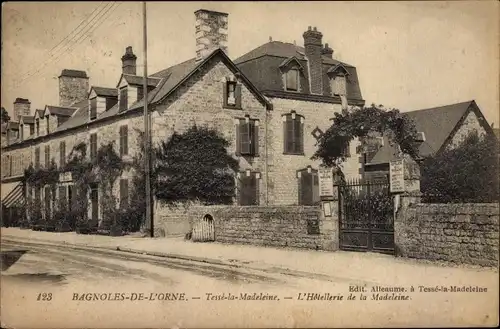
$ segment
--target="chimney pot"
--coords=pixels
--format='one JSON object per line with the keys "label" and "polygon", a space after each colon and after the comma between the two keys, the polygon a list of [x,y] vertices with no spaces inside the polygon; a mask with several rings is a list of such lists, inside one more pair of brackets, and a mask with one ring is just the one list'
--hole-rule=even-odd
{"label": "chimney pot", "polygon": [[312,31],[310,25],[307,31],[303,33],[305,53],[306,58],[309,62],[310,82],[310,89],[312,94],[323,94],[323,77],[322,58],[323,48],[322,37],[322,33],[318,31],[316,27]]}
{"label": "chimney pot", "polygon": [[127,46],[125,52],[125,54],[121,57],[122,63],[122,73],[127,74],[136,75],[136,62],[137,58],[135,54],[133,52],[132,46]]}
{"label": "chimney pot", "polygon": [[272,38],[273,37],[269,36],[269,42],[272,42]]}

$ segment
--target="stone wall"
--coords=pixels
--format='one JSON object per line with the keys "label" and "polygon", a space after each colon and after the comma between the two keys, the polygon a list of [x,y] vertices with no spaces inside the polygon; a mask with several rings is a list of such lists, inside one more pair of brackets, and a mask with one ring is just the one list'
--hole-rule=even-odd
{"label": "stone wall", "polygon": [[469,134],[475,130],[480,135],[485,135],[486,133],[485,129],[481,125],[477,116],[472,110],[465,119],[463,123],[453,136],[447,148],[454,148],[460,145]]}
{"label": "stone wall", "polygon": [[215,222],[215,240],[219,242],[281,247],[292,247],[319,250],[336,250],[338,246],[338,229],[333,224],[333,220],[326,220],[322,215],[320,207],[273,206],[275,207],[232,207],[222,208],[212,214]]}
{"label": "stone wall", "polygon": [[498,266],[499,238],[499,204],[424,204],[418,203],[400,209],[395,220],[396,248],[400,256],[433,260],[439,260],[487,266]]}

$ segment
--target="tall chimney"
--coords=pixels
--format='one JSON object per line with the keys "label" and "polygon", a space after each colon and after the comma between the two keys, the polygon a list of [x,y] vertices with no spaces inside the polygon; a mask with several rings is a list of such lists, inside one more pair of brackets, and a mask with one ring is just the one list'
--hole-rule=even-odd
{"label": "tall chimney", "polygon": [[228,24],[228,14],[225,13],[201,9],[195,12],[196,22],[195,29],[196,27],[196,61],[200,61],[215,50],[215,49],[220,48],[227,54]]}
{"label": "tall chimney", "polygon": [[28,99],[20,98],[16,98],[16,99],[13,104],[13,117],[10,119],[15,122],[18,122],[21,116],[26,116],[30,115],[30,107],[31,103]]}
{"label": "tall chimney", "polygon": [[87,94],[89,90],[89,79],[85,71],[76,70],[70,69],[63,69],[61,74],[59,77],[59,90],[60,106],[71,106],[76,103],[87,99],[88,95]]}
{"label": "tall chimney", "polygon": [[329,47],[328,43],[325,43],[324,48],[322,50],[322,55],[327,57],[329,58],[333,58],[333,53],[334,53],[333,49]]}
{"label": "tall chimney", "polygon": [[126,74],[135,75],[136,75],[136,62],[137,58],[135,54],[134,54],[131,46],[127,46],[126,49],[125,54],[121,57],[122,63],[122,73]]}
{"label": "tall chimney", "polygon": [[322,66],[322,34],[314,27],[313,29],[309,26],[307,31],[303,33],[305,53],[309,65],[311,93],[316,94],[323,94],[323,86],[322,77],[323,73]]}

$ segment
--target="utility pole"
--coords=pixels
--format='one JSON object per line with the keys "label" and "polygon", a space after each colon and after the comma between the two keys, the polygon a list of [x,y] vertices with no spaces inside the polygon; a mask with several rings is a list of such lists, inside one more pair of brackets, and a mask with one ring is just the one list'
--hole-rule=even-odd
{"label": "utility pole", "polygon": [[154,237],[154,222],[152,214],[151,176],[150,174],[151,170],[151,133],[150,116],[148,110],[148,90],[147,57],[147,10],[146,3],[144,0],[143,5],[143,55],[144,64],[143,75],[144,115],[144,126],[145,130],[144,137],[145,141],[144,145],[145,185],[145,192],[146,202],[145,217],[146,227],[149,229],[150,237]]}

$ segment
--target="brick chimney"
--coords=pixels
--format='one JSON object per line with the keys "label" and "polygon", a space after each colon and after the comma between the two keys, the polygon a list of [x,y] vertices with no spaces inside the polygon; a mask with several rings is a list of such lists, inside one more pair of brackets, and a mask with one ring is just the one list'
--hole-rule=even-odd
{"label": "brick chimney", "polygon": [[127,74],[136,75],[136,62],[137,58],[135,54],[134,54],[131,46],[127,46],[126,49],[125,54],[121,57],[122,63],[122,73]]}
{"label": "brick chimney", "polygon": [[76,103],[88,99],[89,83],[89,79],[85,71],[76,70],[70,69],[63,69],[61,74],[59,77],[59,90],[60,106],[71,106]]}
{"label": "brick chimney", "polygon": [[323,94],[322,69],[322,58],[321,60],[323,46],[322,45],[322,33],[319,32],[315,26],[312,30],[310,26],[309,26],[307,31],[303,33],[305,53],[306,58],[307,56],[309,70],[311,93],[316,94]]}
{"label": "brick chimney", "polygon": [[329,58],[333,58],[334,49],[333,51],[333,49],[329,47],[328,43],[325,43],[324,48],[322,50],[322,55],[327,57]]}
{"label": "brick chimney", "polygon": [[215,49],[220,48],[227,54],[228,24],[228,14],[225,13],[201,9],[195,12],[196,22],[195,29],[196,27],[196,61],[200,61],[215,50]]}
{"label": "brick chimney", "polygon": [[15,122],[18,122],[21,116],[26,116],[30,115],[30,107],[31,103],[28,99],[20,98],[16,98],[16,99],[13,104],[13,117],[10,119]]}

